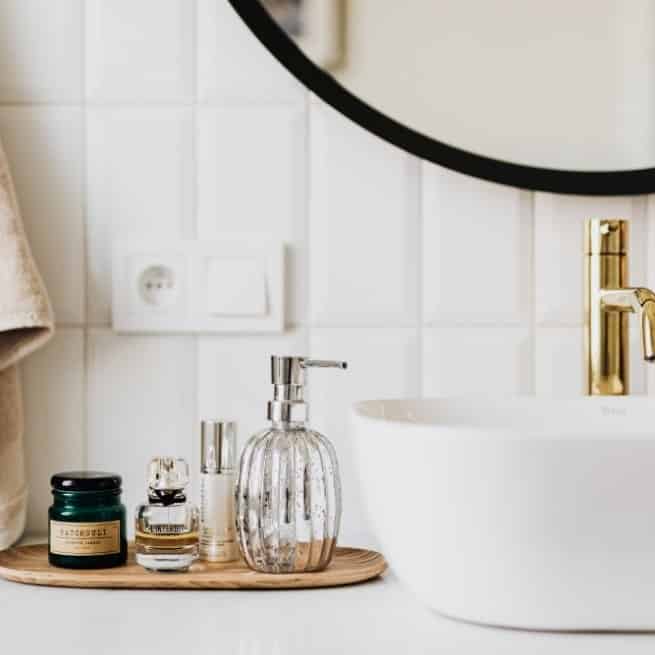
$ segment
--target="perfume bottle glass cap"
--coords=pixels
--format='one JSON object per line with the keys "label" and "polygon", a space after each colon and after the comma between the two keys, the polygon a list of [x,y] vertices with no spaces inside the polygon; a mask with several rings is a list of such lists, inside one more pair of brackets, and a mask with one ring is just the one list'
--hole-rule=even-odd
{"label": "perfume bottle glass cap", "polygon": [[233,421],[214,419],[216,420],[203,420],[201,424],[201,471],[205,473],[219,473],[234,470],[236,459],[236,438],[237,424]]}
{"label": "perfume bottle glass cap", "polygon": [[148,484],[149,488],[160,491],[173,490],[171,491],[181,490],[185,488],[189,482],[189,467],[186,461],[181,458],[167,457],[155,457],[150,462],[148,468]]}

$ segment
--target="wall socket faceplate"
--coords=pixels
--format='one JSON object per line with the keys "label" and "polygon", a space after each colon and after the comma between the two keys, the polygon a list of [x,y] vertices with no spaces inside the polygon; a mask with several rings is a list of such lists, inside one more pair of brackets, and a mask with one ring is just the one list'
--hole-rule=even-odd
{"label": "wall socket faceplate", "polygon": [[125,238],[114,243],[112,259],[112,326],[118,333],[270,333],[284,331],[284,242],[258,239],[248,235],[227,235],[215,241],[153,241],[149,239]]}

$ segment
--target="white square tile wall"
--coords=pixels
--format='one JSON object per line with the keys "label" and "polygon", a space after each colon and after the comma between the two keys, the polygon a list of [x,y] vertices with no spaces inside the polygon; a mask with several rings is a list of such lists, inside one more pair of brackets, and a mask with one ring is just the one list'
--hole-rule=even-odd
{"label": "white square tile wall", "polygon": [[197,0],[197,77],[198,99],[201,103],[222,104],[245,104],[266,106],[271,103],[302,104],[306,96],[303,87],[266,49],[252,34],[248,28],[225,0]]}
{"label": "white square tile wall", "polygon": [[124,482],[124,501],[131,509],[145,495],[146,469],[149,460],[155,455],[177,455],[191,460],[196,444],[194,437],[195,363],[195,345],[192,337],[125,337],[114,334],[110,329],[91,329],[88,334],[87,427],[87,463],[91,469],[121,472]]}
{"label": "white square tile wall", "polygon": [[87,230],[88,282],[88,320],[95,324],[107,324],[110,317],[110,254],[113,240],[128,234],[152,235],[157,239],[164,237],[191,236],[193,220],[193,135],[191,110],[183,108],[157,108],[149,110],[141,108],[94,109],[87,111]]}
{"label": "white square tile wall", "polygon": [[306,302],[303,270],[306,246],[305,222],[307,213],[305,185],[307,167],[306,146],[306,116],[303,107],[278,105],[265,108],[251,107],[201,108],[197,117],[198,205],[198,238],[214,239],[222,232],[268,235],[273,239],[284,239],[287,246],[287,321],[295,325],[304,319]]}
{"label": "white square tile wall", "polygon": [[531,392],[531,381],[532,377],[529,334],[527,329],[484,326],[468,327],[458,327],[433,328],[424,330],[422,359],[423,371],[423,391],[426,396],[459,395],[471,393],[482,394],[515,394]]}
{"label": "white square tile wall", "polygon": [[[27,413],[27,459],[32,481],[29,528],[33,534],[44,531],[49,469],[88,466],[118,470],[125,476],[127,504],[134,505],[144,494],[144,466],[150,456],[167,451],[187,456],[198,467],[198,419],[219,414],[239,419],[241,443],[263,424],[270,391],[269,354],[302,354],[349,359],[350,371],[313,371],[311,385],[313,423],[333,439],[341,456],[346,500],[343,538],[354,543],[371,543],[360,498],[348,418],[350,404],[357,399],[483,392],[579,395],[582,389],[582,221],[589,216],[611,215],[632,218],[632,282],[655,285],[655,206],[652,198],[586,198],[527,192],[480,181],[424,163],[374,137],[313,97],[266,51],[223,0],[0,0],[0,135],[9,156],[29,236],[56,308],[59,335],[23,365]],[[280,336],[120,336],[110,331],[110,250],[113,239],[129,235],[218,240],[224,231],[283,238],[287,245],[287,332]],[[655,370],[640,362],[636,328],[633,332],[633,391],[655,393]]]}
{"label": "white square tile wall", "polygon": [[42,531],[47,524],[47,510],[51,503],[50,476],[60,471],[79,469],[84,466],[86,457],[86,440],[83,408],[85,404],[85,391],[84,330],[80,328],[60,328],[54,338],[41,350],[25,361],[21,368],[23,387],[25,422],[26,466],[28,475],[29,493],[27,530],[33,532]]}
{"label": "white square tile wall", "polygon": [[519,324],[528,318],[532,277],[532,216],[531,195],[524,191],[482,181],[429,164],[424,164],[422,213],[423,225],[423,305],[424,319],[431,324],[458,322]]}
{"label": "white square tile wall", "polygon": [[398,149],[376,138],[317,100],[311,106],[309,253],[311,323],[316,326],[339,326],[414,325],[418,318],[419,170],[417,161]]}
{"label": "white square tile wall", "polygon": [[554,396],[571,396],[583,394],[585,381],[584,374],[584,339],[582,331],[579,327],[541,327],[537,329],[535,367],[536,383],[535,390],[537,395]]}
{"label": "white square tile wall", "polygon": [[0,0],[0,101],[4,103],[79,103],[82,97],[84,61],[83,54],[83,0]]}
{"label": "white square tile wall", "polygon": [[186,0],[86,0],[86,85],[88,99],[92,102],[179,102],[192,101],[194,45],[194,3]]}

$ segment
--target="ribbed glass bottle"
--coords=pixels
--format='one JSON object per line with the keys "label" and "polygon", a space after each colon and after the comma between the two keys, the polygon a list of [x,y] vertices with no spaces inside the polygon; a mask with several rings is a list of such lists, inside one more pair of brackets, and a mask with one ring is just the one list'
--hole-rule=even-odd
{"label": "ribbed glass bottle", "polygon": [[331,562],[336,545],[341,517],[341,489],[338,465],[335,450],[326,437],[305,427],[304,423],[284,423],[255,434],[248,442],[242,454],[236,489],[236,520],[237,536],[243,554],[249,566],[257,571],[277,573],[320,571]]}

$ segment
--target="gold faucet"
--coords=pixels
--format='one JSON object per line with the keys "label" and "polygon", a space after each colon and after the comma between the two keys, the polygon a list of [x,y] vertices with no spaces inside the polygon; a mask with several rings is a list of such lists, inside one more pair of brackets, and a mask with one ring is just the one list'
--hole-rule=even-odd
{"label": "gold faucet", "polygon": [[628,313],[640,314],[643,357],[648,361],[655,361],[655,293],[646,288],[628,286],[628,257],[629,221],[617,219],[593,219],[587,221],[585,228],[585,345],[587,388],[587,395],[627,395],[629,391],[629,334]]}

